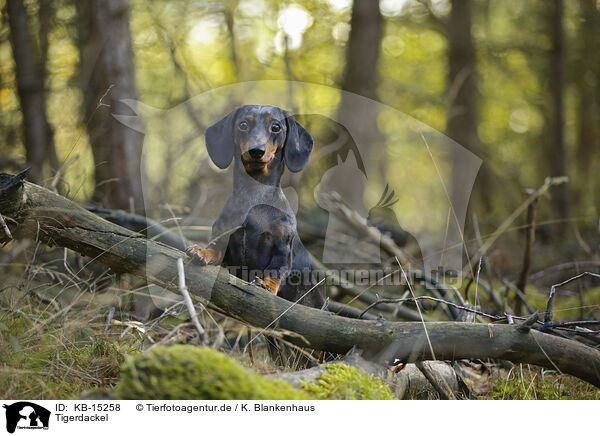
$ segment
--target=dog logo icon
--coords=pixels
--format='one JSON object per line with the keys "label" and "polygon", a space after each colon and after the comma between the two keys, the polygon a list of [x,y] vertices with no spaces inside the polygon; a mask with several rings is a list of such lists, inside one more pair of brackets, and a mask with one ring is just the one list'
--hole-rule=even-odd
{"label": "dog logo icon", "polygon": [[17,428],[22,429],[48,429],[51,412],[43,407],[31,402],[22,401],[8,405],[4,405],[6,417],[6,428],[9,433],[14,433]]}

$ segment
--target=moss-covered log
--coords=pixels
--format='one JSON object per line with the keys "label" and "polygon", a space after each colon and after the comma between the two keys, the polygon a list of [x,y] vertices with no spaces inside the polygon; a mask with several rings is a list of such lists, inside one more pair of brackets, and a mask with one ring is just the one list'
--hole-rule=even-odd
{"label": "moss-covered log", "polygon": [[[362,350],[365,357],[374,357],[387,362],[397,359],[406,362],[435,359],[446,360],[471,358],[488,359],[501,359],[553,368],[580,378],[600,387],[600,351],[573,341],[532,330],[520,331],[515,326],[445,322],[427,322],[426,326],[431,346],[427,340],[422,322],[396,322],[348,319],[327,312],[290,303],[261,288],[246,283],[215,266],[200,266],[188,263],[185,269],[187,284],[192,297],[216,310],[257,328],[280,328],[288,340],[298,345],[345,354],[353,345]],[[119,272],[126,272],[143,277],[156,284],[177,292],[176,258],[187,258],[183,252],[160,243],[146,240],[143,236],[106,221],[65,198],[36,185],[23,181],[18,176],[0,175],[0,210],[15,238],[37,238],[45,243],[66,247],[91,257]],[[0,238],[8,239],[8,235],[0,232]]]}

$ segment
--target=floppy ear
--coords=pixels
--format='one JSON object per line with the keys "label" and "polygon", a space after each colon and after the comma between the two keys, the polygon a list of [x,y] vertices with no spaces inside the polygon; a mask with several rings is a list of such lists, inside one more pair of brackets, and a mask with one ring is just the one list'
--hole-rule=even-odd
{"label": "floppy ear", "polygon": [[212,126],[208,127],[205,133],[205,141],[208,153],[211,159],[216,166],[222,169],[226,168],[230,165],[233,158],[234,152],[233,133],[232,135],[233,123],[237,112],[237,108]]}
{"label": "floppy ear", "polygon": [[287,134],[284,149],[284,160],[288,169],[293,172],[299,172],[305,167],[308,162],[310,154],[313,148],[313,138],[292,116],[288,115],[286,118],[287,126]]}

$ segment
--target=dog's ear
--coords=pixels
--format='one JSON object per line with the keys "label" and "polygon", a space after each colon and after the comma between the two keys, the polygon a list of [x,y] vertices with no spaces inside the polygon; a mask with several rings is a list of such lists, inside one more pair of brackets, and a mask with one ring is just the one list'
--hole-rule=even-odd
{"label": "dog's ear", "polygon": [[313,148],[313,139],[309,133],[290,115],[286,113],[287,132],[286,141],[284,147],[284,160],[288,169],[293,172],[299,172],[307,165],[310,154]]}
{"label": "dog's ear", "polygon": [[212,126],[208,127],[205,133],[205,141],[208,153],[211,159],[216,166],[222,169],[226,168],[231,164],[234,154],[233,131],[233,124],[237,112],[237,108]]}

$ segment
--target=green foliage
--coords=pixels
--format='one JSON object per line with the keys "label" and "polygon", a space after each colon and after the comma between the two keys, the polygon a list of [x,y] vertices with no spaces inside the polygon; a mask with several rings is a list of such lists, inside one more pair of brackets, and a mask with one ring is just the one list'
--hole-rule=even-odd
{"label": "green foliage", "polygon": [[344,400],[391,400],[395,399],[389,387],[380,379],[372,376],[359,369],[343,364],[329,364],[325,366],[327,370],[313,383],[304,383],[303,389],[310,393],[319,399]]}
{"label": "green foliage", "polygon": [[[332,93],[294,96],[299,108],[308,103],[335,112],[339,103],[351,17],[351,2],[248,0],[199,2],[190,0],[131,0],[130,24],[140,101],[165,110],[209,90],[238,82],[269,79],[295,80],[332,86]],[[483,234],[523,201],[522,189],[534,187],[548,174],[543,133],[548,121],[545,114],[548,89],[548,54],[552,46],[545,28],[549,8],[534,3],[511,0],[500,2],[473,2],[473,33],[477,54],[479,124],[478,132],[485,145],[484,163],[495,175],[496,184],[487,188],[492,210],[478,211]],[[450,2],[433,4],[434,20],[418,1],[380,2],[384,21],[377,78],[378,100],[442,132],[446,127],[448,105],[453,97],[447,81],[447,38],[439,22],[448,19]],[[87,201],[93,189],[94,162],[81,113],[81,93],[77,86],[79,57],[75,28],[78,19],[73,2],[56,2],[56,17],[50,34],[47,67],[48,114],[55,131],[57,154],[62,163],[77,153],[80,157],[63,175],[72,197]],[[570,83],[566,90],[566,131],[569,173],[579,214],[592,217],[599,211],[594,187],[578,174],[579,93],[597,96],[597,53],[587,53],[583,61],[580,54],[589,18],[576,2],[565,2],[567,66]],[[7,31],[0,42],[0,129],[5,133],[0,140],[0,155],[21,160],[25,154],[14,67]],[[153,149],[148,167],[150,191],[158,193],[160,202],[185,203],[188,185],[175,179],[168,187],[158,175],[192,171],[207,154],[192,157],[173,150],[173,143],[166,138]],[[305,13],[306,23],[285,47],[284,34],[292,32],[280,18],[289,9]],[[419,206],[399,192],[400,200],[396,207],[410,227],[418,227]],[[194,109],[203,125],[214,113],[220,113],[226,101]],[[407,142],[393,134],[385,139],[384,149],[390,157]],[[382,165],[382,176],[392,182],[408,169]],[[408,194],[421,197],[429,193],[419,191],[430,174],[423,170]],[[27,2],[32,34],[39,31],[36,2]],[[375,201],[380,190],[368,185],[366,202]],[[386,134],[386,114],[379,114],[378,127]],[[539,218],[547,218],[552,213],[541,206]],[[409,167],[427,168],[428,162],[414,162]],[[588,159],[591,165],[598,162],[597,151]],[[597,4],[586,13],[598,16]],[[193,148],[203,149],[202,140],[193,143]],[[381,184],[376,175],[368,183]]]}
{"label": "green foliage", "polygon": [[213,349],[200,347],[181,345],[155,347],[139,355],[127,357],[121,371],[121,377],[114,395],[120,399],[210,399],[231,400],[236,399],[273,400],[310,399],[308,395],[282,381],[264,378],[243,367],[233,359]]}

